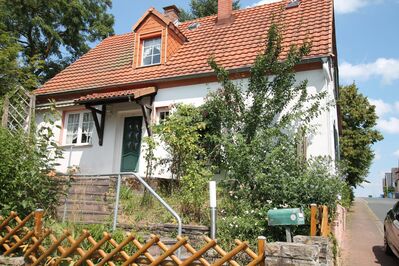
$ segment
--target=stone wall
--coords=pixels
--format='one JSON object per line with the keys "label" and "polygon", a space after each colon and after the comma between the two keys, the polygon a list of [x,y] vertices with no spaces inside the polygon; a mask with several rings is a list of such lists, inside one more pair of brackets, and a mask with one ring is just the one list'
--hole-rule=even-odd
{"label": "stone wall", "polygon": [[334,265],[332,245],[328,238],[303,236],[294,236],[294,243],[279,242],[267,243],[265,249],[265,254],[266,258],[265,261],[267,266],[332,266]]}
{"label": "stone wall", "polygon": [[25,262],[24,257],[8,257],[0,256],[0,265],[18,266],[26,265],[25,264]]}

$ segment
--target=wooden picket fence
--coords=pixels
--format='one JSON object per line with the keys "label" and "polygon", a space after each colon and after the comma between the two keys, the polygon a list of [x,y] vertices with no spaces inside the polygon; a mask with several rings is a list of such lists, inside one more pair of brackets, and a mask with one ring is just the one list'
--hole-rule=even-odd
{"label": "wooden picket fence", "polygon": [[[66,231],[60,236],[53,234],[51,230],[44,228],[42,223],[43,211],[39,210],[30,214],[21,220],[15,212],[11,212],[7,218],[0,217],[0,253],[4,256],[14,256],[21,253],[32,266],[39,265],[87,265],[91,266],[98,265],[121,265],[125,266],[130,265],[161,265],[170,266],[175,265],[184,266],[193,265],[216,266],[226,264],[237,266],[241,265],[233,258],[243,252],[249,259],[248,266],[264,265],[264,250],[266,242],[265,237],[258,237],[258,252],[252,251],[246,242],[235,240],[236,246],[229,253],[222,249],[215,240],[204,237],[206,244],[197,250],[189,244],[187,238],[178,236],[175,244],[169,247],[162,242],[158,236],[152,235],[146,243],[142,243],[131,234],[127,235],[121,243],[117,243],[108,232],[104,232],[103,238],[99,240],[94,239],[88,230],[84,230],[78,238],[73,238],[70,232]],[[149,249],[154,246],[161,250],[160,255],[151,255]],[[178,258],[179,249],[185,249],[187,256],[183,258]],[[210,253],[214,254],[216,258],[210,262],[206,255]],[[134,247],[133,251],[124,250],[128,245]],[[111,251],[104,251],[105,246],[111,246]]]}
{"label": "wooden picket fence", "polygon": [[324,237],[328,237],[330,235],[331,231],[331,227],[329,223],[329,220],[328,207],[323,205],[324,206],[317,206],[316,204],[312,204],[311,206],[310,221],[310,236],[315,236],[319,235]]}

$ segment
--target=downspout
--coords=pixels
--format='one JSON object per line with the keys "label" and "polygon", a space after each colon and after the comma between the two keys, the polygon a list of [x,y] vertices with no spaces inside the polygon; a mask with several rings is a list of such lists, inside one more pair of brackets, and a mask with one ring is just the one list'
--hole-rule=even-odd
{"label": "downspout", "polygon": [[323,63],[323,71],[326,78],[328,85],[332,80],[331,73],[329,67],[329,62],[328,58],[325,57],[321,59]]}
{"label": "downspout", "polygon": [[[331,72],[329,66],[329,58],[325,57],[321,59],[323,64],[323,71],[326,82],[326,87],[327,95],[326,104],[328,105],[330,101],[330,85],[332,81]],[[328,109],[325,115],[328,127],[327,129],[328,139],[328,149],[329,155],[333,155],[336,160],[335,155],[337,153],[333,152],[333,150],[331,140],[332,139],[331,134],[331,124],[330,110]]]}

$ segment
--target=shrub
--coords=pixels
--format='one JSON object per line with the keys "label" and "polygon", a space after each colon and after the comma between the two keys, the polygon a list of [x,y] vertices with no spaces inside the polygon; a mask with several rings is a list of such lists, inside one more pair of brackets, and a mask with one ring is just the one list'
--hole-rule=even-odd
{"label": "shrub", "polygon": [[[53,130],[56,113],[54,108],[51,108],[50,115],[44,117],[44,125],[38,129],[37,133],[29,135],[23,132],[15,131],[10,131],[6,128],[0,127],[0,143],[1,147],[0,152],[0,214],[8,215],[10,211],[16,211],[19,215],[24,216],[38,208],[46,209],[48,215],[54,214],[60,193],[60,187],[58,182],[54,180],[51,176],[54,171],[55,164],[57,158],[61,158],[62,154],[54,140],[54,134]],[[35,132],[32,128],[31,132]]]}
{"label": "shrub", "polygon": [[37,208],[43,208],[52,211],[57,201],[59,193],[57,184],[47,174],[47,164],[40,155],[33,139],[28,137],[24,133],[18,132],[11,133],[6,129],[0,127],[0,143],[1,147],[0,152],[0,204],[1,214],[6,215],[11,211],[16,211],[22,216],[26,215]]}
{"label": "shrub", "polygon": [[168,153],[168,157],[160,160],[161,164],[168,166],[173,178],[177,180],[179,185],[178,194],[182,202],[181,212],[192,220],[198,222],[205,219],[204,208],[204,202],[207,202],[207,184],[211,177],[212,172],[207,164],[204,148],[200,145],[202,133],[205,127],[202,115],[199,109],[191,105],[177,105],[174,111],[167,120],[155,128],[154,132],[156,133]]}

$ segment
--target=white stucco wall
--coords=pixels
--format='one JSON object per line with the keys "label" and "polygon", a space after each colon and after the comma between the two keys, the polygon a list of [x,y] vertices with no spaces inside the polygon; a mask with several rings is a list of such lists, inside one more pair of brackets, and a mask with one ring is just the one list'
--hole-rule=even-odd
{"label": "white stucco wall", "polygon": [[[60,172],[66,172],[68,165],[74,165],[79,166],[81,174],[107,174],[119,172],[121,161],[121,148],[123,133],[124,118],[131,116],[141,116],[141,110],[137,104],[133,103],[122,103],[107,105],[107,111],[105,123],[103,146],[99,146],[97,134],[95,131],[93,137],[92,144],[88,145],[74,146],[63,146],[64,152],[64,159],[59,161],[60,165],[57,169]],[[204,102],[204,98],[210,90],[215,90],[220,86],[216,82],[203,84],[160,89],[155,97],[153,105],[154,106],[153,115],[158,108],[170,106],[177,103],[193,104],[197,106]],[[338,125],[336,108],[334,103],[331,108],[323,113],[316,119],[312,122],[317,126],[317,130],[314,135],[309,137],[308,156],[319,156],[317,155],[329,156],[335,160],[334,139],[334,133],[333,128],[334,122]],[[334,85],[333,80],[328,81],[323,70],[313,70],[297,73],[296,78],[298,82],[308,79],[308,93],[314,93],[319,92],[324,90],[328,90],[328,96],[324,103],[331,102],[334,98]],[[145,147],[142,144],[142,150],[139,162],[139,174],[144,176],[145,164],[143,156]],[[43,120],[43,111],[37,111],[37,122],[40,126]],[[76,106],[72,107],[59,109],[60,113],[76,110]],[[56,129],[55,132],[57,140],[66,139],[61,137],[62,131]],[[155,175],[159,177],[169,177],[162,171],[156,171]],[[164,152],[161,146],[157,151],[157,156],[162,156]],[[148,136],[143,122],[142,133],[142,137]],[[246,85],[247,80],[236,80]],[[56,123],[61,126],[63,124],[61,119]]]}

